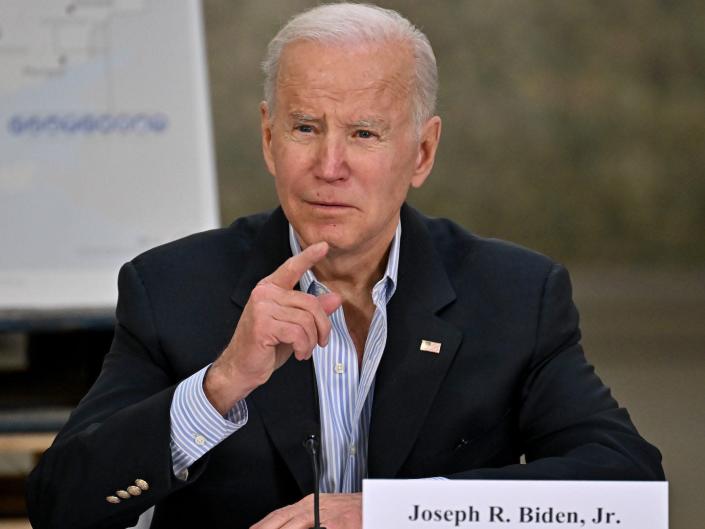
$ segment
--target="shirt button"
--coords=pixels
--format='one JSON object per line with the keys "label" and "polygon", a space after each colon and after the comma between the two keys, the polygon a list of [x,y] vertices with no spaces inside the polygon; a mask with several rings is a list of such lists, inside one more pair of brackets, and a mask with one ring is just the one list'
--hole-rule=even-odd
{"label": "shirt button", "polygon": [[345,367],[343,363],[336,363],[335,368],[335,373],[339,374],[343,374],[345,371]]}
{"label": "shirt button", "polygon": [[183,469],[176,477],[182,481],[186,481],[188,479],[189,475],[188,469]]}
{"label": "shirt button", "polygon": [[204,445],[206,441],[205,437],[201,435],[197,435],[195,438],[195,443],[200,446],[202,446]]}
{"label": "shirt button", "polygon": [[351,456],[355,456],[357,452],[356,446],[355,444],[351,444],[349,448],[349,453]]}

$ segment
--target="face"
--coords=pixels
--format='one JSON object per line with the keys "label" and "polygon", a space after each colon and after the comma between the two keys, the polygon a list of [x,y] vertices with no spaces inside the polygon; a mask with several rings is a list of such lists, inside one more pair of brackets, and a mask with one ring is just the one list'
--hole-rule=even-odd
{"label": "face", "polygon": [[329,46],[302,41],[289,44],[282,54],[276,88],[276,101],[273,116],[265,102],[261,107],[264,157],[268,168],[274,177],[279,201],[305,246],[325,239],[331,247],[330,254],[373,252],[381,247],[384,252],[392,238],[399,219],[399,211],[410,187],[420,187],[431,170],[440,134],[440,117],[432,117],[418,132],[412,118],[413,61],[410,48],[400,43],[360,47]]}

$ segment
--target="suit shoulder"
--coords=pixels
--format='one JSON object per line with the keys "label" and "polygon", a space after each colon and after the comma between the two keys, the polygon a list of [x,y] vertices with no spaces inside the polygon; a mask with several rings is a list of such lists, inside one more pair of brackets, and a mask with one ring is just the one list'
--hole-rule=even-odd
{"label": "suit shoulder", "polygon": [[269,213],[261,213],[237,219],[229,226],[197,233],[157,246],[135,257],[132,262],[141,272],[163,273],[175,270],[183,271],[194,270],[209,270],[213,272],[219,268],[231,266],[236,262],[242,261],[241,257],[248,252],[260,229],[268,217]]}
{"label": "suit shoulder", "polygon": [[545,255],[512,242],[494,238],[484,238],[472,233],[449,219],[424,217],[424,222],[430,234],[436,249],[443,260],[446,268],[451,274],[479,268],[485,271],[490,276],[506,277],[507,275],[522,276],[537,274],[544,277],[555,264],[553,260]]}

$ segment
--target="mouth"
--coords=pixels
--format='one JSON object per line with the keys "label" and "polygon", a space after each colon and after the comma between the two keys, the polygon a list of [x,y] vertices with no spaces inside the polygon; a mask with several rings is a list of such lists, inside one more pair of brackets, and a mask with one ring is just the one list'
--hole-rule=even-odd
{"label": "mouth", "polygon": [[347,203],[328,201],[305,201],[306,204],[314,208],[319,209],[331,211],[349,209],[351,209],[355,207]]}

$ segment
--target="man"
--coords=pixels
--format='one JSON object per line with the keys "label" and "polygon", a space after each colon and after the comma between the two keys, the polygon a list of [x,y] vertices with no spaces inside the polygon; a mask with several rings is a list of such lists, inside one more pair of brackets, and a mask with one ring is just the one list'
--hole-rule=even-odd
{"label": "man", "polygon": [[274,212],[238,220],[228,228],[197,235],[147,252],[122,268],[114,343],[99,378],[30,478],[30,514],[35,527],[125,527],[151,505],[156,505],[153,527],[203,527],[310,528],[313,475],[302,442],[313,433],[322,440],[322,523],[331,529],[360,527],[360,485],[363,477],[502,479],[663,479],[658,451],[642,439],[584,359],[566,271],[546,258],[510,244],[477,238],[448,221],[427,219],[404,204],[409,187],[421,187],[432,168],[442,125],[434,111],[437,86],[435,60],[427,38],[395,12],[364,5],[338,4],[318,7],[293,18],[272,41],[264,67],[267,78],[261,111],[264,160],[275,181],[281,207]]}

